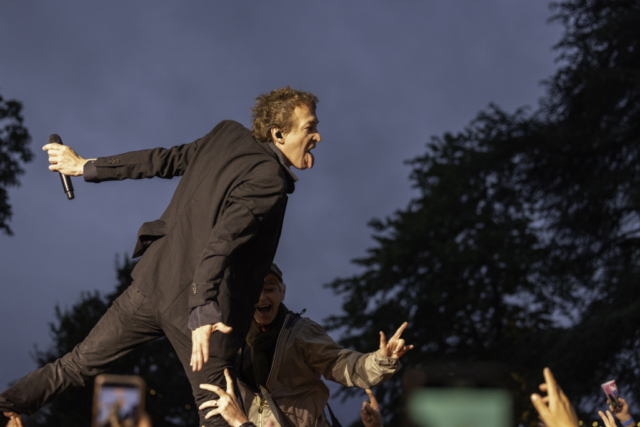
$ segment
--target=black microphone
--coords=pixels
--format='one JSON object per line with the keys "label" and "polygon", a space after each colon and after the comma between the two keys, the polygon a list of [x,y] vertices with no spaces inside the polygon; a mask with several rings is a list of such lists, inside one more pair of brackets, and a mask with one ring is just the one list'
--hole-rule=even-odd
{"label": "black microphone", "polygon": [[[69,200],[74,199],[74,189],[70,177],[61,173],[59,173],[62,182],[63,188]],[[56,134],[51,134],[48,139],[49,143],[62,144],[61,138]]]}

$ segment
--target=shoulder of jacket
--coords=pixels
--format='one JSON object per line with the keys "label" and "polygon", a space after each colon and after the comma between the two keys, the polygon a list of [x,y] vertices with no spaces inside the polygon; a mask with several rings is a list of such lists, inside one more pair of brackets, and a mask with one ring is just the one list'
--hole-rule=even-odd
{"label": "shoulder of jacket", "polygon": [[242,129],[250,132],[249,129],[248,129],[238,122],[234,120],[224,120],[220,122],[219,122],[214,129],[219,128],[223,128],[234,129],[232,128]]}
{"label": "shoulder of jacket", "polygon": [[214,139],[220,136],[226,137],[230,137],[231,140],[246,139],[251,138],[249,139],[254,140],[251,134],[251,131],[238,122],[233,120],[223,120],[216,125],[204,138],[207,139]]}
{"label": "shoulder of jacket", "polygon": [[299,317],[291,327],[293,334],[302,338],[312,336],[328,336],[328,335],[324,328],[319,324],[313,320],[309,318],[305,317]]}

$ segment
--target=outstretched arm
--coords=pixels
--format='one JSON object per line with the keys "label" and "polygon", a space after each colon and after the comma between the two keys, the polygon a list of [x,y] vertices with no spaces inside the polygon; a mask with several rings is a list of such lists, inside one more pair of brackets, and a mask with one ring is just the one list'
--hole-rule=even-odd
{"label": "outstretched arm", "polygon": [[[340,347],[326,332],[320,325],[307,319],[304,329],[299,333],[297,339],[299,348],[304,352],[307,365],[313,368],[327,379],[348,387],[371,388],[389,379],[399,368],[400,364],[398,358],[411,347],[404,346],[404,341],[400,342],[398,332],[388,343],[381,338],[381,349],[365,354]],[[395,356],[387,356],[387,350],[389,355],[395,352]]]}
{"label": "outstretched arm", "polygon": [[130,152],[113,156],[90,159],[84,159],[68,146],[52,143],[44,146],[43,150],[48,152],[50,164],[49,169],[54,172],[60,172],[69,176],[81,176],[85,175],[85,165],[91,161],[92,171],[85,176],[86,181],[93,182],[98,182],[129,179],[138,179],[155,177],[170,178],[183,175],[189,163],[195,156],[200,140],[187,144],[167,148],[157,148]]}

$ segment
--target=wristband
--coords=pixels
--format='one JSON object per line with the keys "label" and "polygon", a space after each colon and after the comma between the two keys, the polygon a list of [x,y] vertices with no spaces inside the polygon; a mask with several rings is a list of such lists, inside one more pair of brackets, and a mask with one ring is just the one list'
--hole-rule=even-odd
{"label": "wristband", "polygon": [[621,422],[622,426],[627,427],[635,423],[634,419],[631,417],[630,419],[622,423]]}

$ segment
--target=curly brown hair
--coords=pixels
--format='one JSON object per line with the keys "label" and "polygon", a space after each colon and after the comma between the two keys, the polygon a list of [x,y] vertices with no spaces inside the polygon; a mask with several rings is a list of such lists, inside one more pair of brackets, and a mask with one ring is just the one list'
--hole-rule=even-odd
{"label": "curly brown hair", "polygon": [[315,113],[316,105],[319,99],[314,94],[293,89],[288,86],[281,89],[274,90],[269,93],[258,96],[252,109],[253,121],[252,135],[258,140],[264,142],[272,139],[270,129],[272,127],[281,128],[284,133],[288,133],[292,128],[294,124],[293,119],[293,112],[296,107],[304,105]]}

